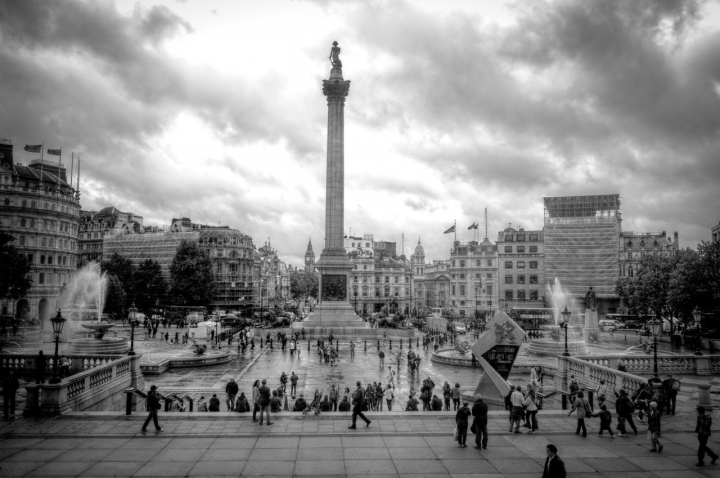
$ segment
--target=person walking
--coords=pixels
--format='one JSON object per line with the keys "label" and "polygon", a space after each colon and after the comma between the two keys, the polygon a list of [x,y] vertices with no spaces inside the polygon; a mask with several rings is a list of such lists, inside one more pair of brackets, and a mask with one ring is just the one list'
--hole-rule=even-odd
{"label": "person walking", "polygon": [[5,421],[9,421],[10,416],[15,417],[16,395],[19,386],[19,382],[13,370],[7,370],[4,375],[2,380],[3,394],[3,413]]}
{"label": "person walking", "polygon": [[253,409],[253,422],[257,422],[257,413],[260,409],[259,401],[260,397],[259,391],[260,381],[256,379],[253,385],[252,391]]}
{"label": "person walking", "polygon": [[239,389],[238,385],[232,377],[226,385],[225,391],[226,393],[226,401],[227,411],[231,411],[234,410],[235,398],[237,394]]}
{"label": "person walking", "polygon": [[614,438],[614,434],[612,430],[612,416],[611,412],[607,410],[607,407],[605,403],[601,403],[603,404],[599,405],[600,411],[597,413],[591,416],[600,418],[600,429],[596,436],[602,437],[605,430],[608,431],[611,438]]}
{"label": "person walking", "polygon": [[42,350],[38,351],[38,356],[36,360],[36,384],[45,384],[45,373],[47,365],[47,359]]}
{"label": "person walking", "polygon": [[675,410],[677,395],[681,385],[679,381],[673,378],[672,374],[668,374],[666,379],[663,381],[662,388],[663,388],[666,400],[665,404],[666,410],[667,415],[675,415]]}
{"label": "person walking", "polygon": [[385,393],[384,395],[386,398],[387,405],[387,409],[388,411],[392,411],[392,403],[394,399],[394,394],[390,384],[389,382],[386,387]]}
{"label": "person walking", "polygon": [[[579,391],[570,411],[568,415],[569,417],[575,410],[577,413],[577,422],[576,435],[579,435],[584,438],[587,436],[587,432],[585,424],[585,417],[590,414],[590,409],[588,401],[584,397],[584,393],[581,391]],[[582,430],[582,435],[579,434]]]}
{"label": "person walking", "polygon": [[[607,388],[604,380],[600,380],[600,381],[595,390],[595,398],[597,398],[598,406],[599,408],[605,402],[606,398]],[[592,399],[589,400],[591,410],[594,410],[594,405]]]}
{"label": "person walking", "polygon": [[456,414],[456,424],[458,432],[458,442],[460,448],[465,448],[468,446],[466,444],[468,428],[468,419],[471,415],[471,411],[468,407],[468,402],[464,401],[461,406],[458,410]]}
{"label": "person walking", "polygon": [[472,409],[472,415],[474,418],[471,430],[474,430],[475,436],[475,448],[479,450],[481,449],[487,449],[488,439],[488,431],[487,427],[488,419],[488,406],[483,400],[481,395],[477,394],[475,397],[475,402]]}
{"label": "person walking", "polygon": [[290,395],[294,398],[296,394],[297,390],[297,388],[298,376],[292,371],[290,376],[291,390]]}
{"label": "person walking", "polygon": [[383,389],[381,381],[379,381],[376,386],[375,389],[375,395],[376,405],[377,411],[383,411],[384,393],[384,389]]}
{"label": "person walking", "polygon": [[460,385],[459,383],[456,383],[454,388],[451,391],[451,397],[453,401],[454,410],[457,411],[459,407],[461,394]]}
{"label": "person walking", "polygon": [[329,400],[332,407],[332,411],[337,411],[339,395],[339,391],[337,390],[335,385],[333,384],[330,391],[329,396]]}
{"label": "person walking", "polygon": [[360,380],[355,383],[357,387],[353,395],[353,404],[352,419],[352,423],[349,429],[356,429],[356,425],[357,417],[359,416],[366,422],[366,427],[370,425],[371,421],[363,414],[362,410],[365,400],[365,390],[362,388]]}
{"label": "person walking", "polygon": [[267,417],[267,425],[271,425],[273,424],[270,420],[270,397],[271,393],[270,388],[266,386],[267,380],[263,378],[262,383],[258,390],[259,394],[259,398],[260,414],[259,424],[262,425],[263,421],[264,413]]}
{"label": "person walking", "polygon": [[569,388],[569,392],[570,392],[569,396],[570,406],[574,405],[574,403],[577,397],[577,395],[579,391],[579,385],[577,380],[576,380],[574,375],[570,376]]}
{"label": "person walking", "polygon": [[516,386],[510,397],[510,401],[512,406],[511,419],[512,419],[511,424],[510,432],[513,432],[517,434],[521,434],[520,427],[520,423],[524,415],[524,411],[523,407],[525,402],[525,398],[521,391],[521,386]]}
{"label": "person walking", "polygon": [[557,447],[552,444],[547,444],[546,449],[547,457],[545,463],[542,478],[567,478],[564,462],[557,454]]}
{"label": "person walking", "polygon": [[706,452],[711,458],[711,463],[715,463],[718,459],[718,455],[711,450],[707,445],[707,443],[711,435],[712,417],[706,414],[704,407],[698,405],[697,410],[697,422],[695,431],[698,435],[699,446],[698,449],[698,462],[696,466],[704,466],[704,460]]}
{"label": "person walking", "polygon": [[443,397],[444,399],[445,411],[450,411],[450,403],[452,390],[447,380],[444,384],[443,389]]}
{"label": "person walking", "polygon": [[350,357],[354,357],[355,349],[355,345],[354,340],[353,342],[351,338],[350,345]]}
{"label": "person walking", "polygon": [[623,387],[619,392],[615,392],[616,398],[616,412],[618,416],[618,426],[617,424],[618,435],[621,437],[627,436],[626,423],[630,426],[636,436],[638,433],[637,428],[632,418],[634,409],[633,401],[629,397],[626,390]]}
{"label": "person walking", "polygon": [[[392,366],[388,366],[388,374],[387,378],[388,382],[388,387],[391,385],[394,392],[395,388],[395,373],[392,369]],[[400,357],[399,353],[397,357]]]}
{"label": "person walking", "polygon": [[162,430],[158,422],[158,417],[157,412],[161,407],[160,401],[161,397],[157,391],[157,385],[152,385],[148,394],[146,401],[146,408],[148,412],[148,415],[145,421],[141,430],[143,432],[147,432],[147,427],[151,419],[152,419],[157,432]]}
{"label": "person walking", "polygon": [[526,412],[526,421],[528,424],[530,429],[527,433],[533,433],[538,430],[537,412],[538,414],[537,398],[536,394],[533,388],[530,388],[527,393],[524,404]]}
{"label": "person walking", "polygon": [[648,436],[652,445],[651,452],[655,452],[662,453],[663,447],[659,440],[659,438],[661,431],[661,416],[656,402],[652,402],[649,404],[648,423]]}

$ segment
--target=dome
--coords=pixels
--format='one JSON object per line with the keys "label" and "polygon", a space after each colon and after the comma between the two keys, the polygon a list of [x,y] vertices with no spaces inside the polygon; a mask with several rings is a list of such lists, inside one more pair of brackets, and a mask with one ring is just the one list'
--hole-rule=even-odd
{"label": "dome", "polygon": [[421,244],[420,239],[418,240],[418,244],[415,249],[414,254],[417,256],[424,256],[424,249]]}

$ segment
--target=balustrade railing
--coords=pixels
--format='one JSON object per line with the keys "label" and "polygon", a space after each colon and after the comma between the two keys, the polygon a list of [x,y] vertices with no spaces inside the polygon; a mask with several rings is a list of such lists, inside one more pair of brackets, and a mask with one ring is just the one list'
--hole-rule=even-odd
{"label": "balustrade railing", "polygon": [[[2,354],[0,357],[0,370],[13,370],[21,375],[26,376],[36,374],[38,370],[37,365],[39,356],[36,354]],[[96,355],[92,356],[64,355],[60,357],[67,357],[70,362],[70,375],[104,366],[115,360],[124,357],[120,355]],[[45,356],[45,375],[51,375],[54,370],[54,356]]]}

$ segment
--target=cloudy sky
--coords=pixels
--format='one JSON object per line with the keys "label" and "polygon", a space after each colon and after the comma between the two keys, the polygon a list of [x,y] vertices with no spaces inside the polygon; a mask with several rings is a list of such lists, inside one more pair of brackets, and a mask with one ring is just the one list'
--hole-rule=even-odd
{"label": "cloudy sky", "polygon": [[229,225],[248,233],[259,247],[269,238],[287,263],[300,266],[309,235],[318,254],[323,245],[327,108],[320,83],[330,75],[329,50],[334,39],[341,45],[344,76],[353,82],[345,109],[346,231],[400,242],[402,232],[411,250],[421,235],[428,260],[447,258],[453,236],[441,234],[457,219],[459,240],[473,239],[467,225],[484,222],[483,211],[487,206],[491,240],[509,223],[529,229],[542,227],[544,196],[620,193],[623,204],[623,230],[680,232],[681,245],[694,247],[720,219],[720,3],[670,0],[496,1],[281,1],[199,0],[87,1],[8,0],[0,3],[0,136],[14,141],[17,161],[27,163],[35,156],[21,152],[25,143],[63,149],[66,163],[72,150],[82,158],[82,209],[96,210],[109,205],[142,215],[146,224],[165,224],[181,214],[199,222]]}

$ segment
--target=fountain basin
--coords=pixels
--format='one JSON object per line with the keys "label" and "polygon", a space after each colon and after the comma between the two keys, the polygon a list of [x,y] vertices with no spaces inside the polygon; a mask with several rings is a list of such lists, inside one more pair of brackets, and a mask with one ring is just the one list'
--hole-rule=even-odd
{"label": "fountain basin", "polygon": [[114,355],[127,353],[129,349],[127,339],[119,337],[104,337],[101,339],[90,337],[71,339],[67,348],[66,353],[76,355]]}
{"label": "fountain basin", "polygon": [[[551,356],[562,355],[565,351],[565,345],[564,340],[558,341],[542,339],[534,339],[529,342],[527,349],[527,353],[538,355],[553,355]],[[568,352],[572,355],[581,355],[586,353],[586,347],[584,342],[578,341],[568,341]]]}
{"label": "fountain basin", "polygon": [[233,359],[229,350],[218,350],[208,349],[202,354],[197,354],[193,352],[181,352],[173,354],[152,354],[147,357],[145,356],[141,357],[140,368],[143,374],[160,374],[172,368],[179,368],[198,367],[215,365],[227,363]]}
{"label": "fountain basin", "polygon": [[96,339],[102,339],[109,329],[115,326],[115,324],[104,322],[106,323],[100,322],[86,322],[80,324],[82,327],[93,331]]}
{"label": "fountain basin", "polygon": [[[449,365],[472,367],[472,356],[470,352],[463,354],[454,348],[444,348],[432,353],[431,362]],[[479,362],[476,366],[480,367]]]}

